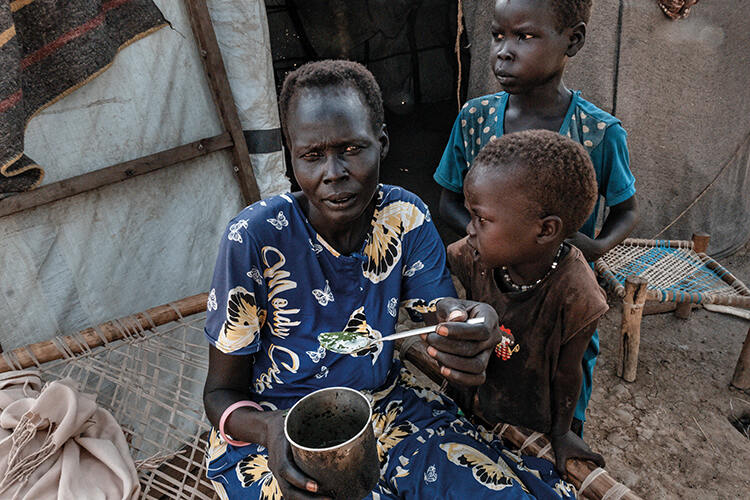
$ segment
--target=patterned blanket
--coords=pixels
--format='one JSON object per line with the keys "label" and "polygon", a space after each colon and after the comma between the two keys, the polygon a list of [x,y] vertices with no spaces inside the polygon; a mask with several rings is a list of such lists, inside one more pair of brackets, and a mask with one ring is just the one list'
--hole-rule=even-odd
{"label": "patterned blanket", "polygon": [[0,0],[0,111],[0,194],[27,191],[40,185],[45,171],[24,153],[24,132],[27,123],[35,114],[94,78],[110,65],[118,50],[165,25],[166,21],[152,0]]}

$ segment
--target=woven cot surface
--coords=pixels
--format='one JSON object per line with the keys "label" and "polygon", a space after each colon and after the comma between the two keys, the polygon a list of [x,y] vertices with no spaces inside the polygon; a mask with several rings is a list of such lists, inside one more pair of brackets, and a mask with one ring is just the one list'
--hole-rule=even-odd
{"label": "woven cot surface", "polygon": [[[712,302],[719,297],[748,297],[746,287],[732,276],[719,264],[702,254],[698,254],[690,248],[675,248],[666,241],[654,240],[653,245],[621,244],[615,247],[602,258],[614,278],[620,285],[624,285],[626,277],[630,275],[640,276],[648,280],[648,289],[662,293],[671,292],[677,296],[693,302]],[[731,284],[726,281],[735,282]]]}
{"label": "woven cot surface", "polygon": [[142,490],[141,498],[158,499],[190,499],[211,500],[216,498],[210,483],[205,477],[204,451],[205,433],[211,428],[203,412],[202,390],[207,368],[207,349],[202,330],[204,315],[200,314],[128,336],[122,341],[112,342],[79,355],[43,364],[39,368],[46,381],[69,377],[79,382],[81,391],[96,393],[98,403],[109,410],[122,426],[138,471]]}

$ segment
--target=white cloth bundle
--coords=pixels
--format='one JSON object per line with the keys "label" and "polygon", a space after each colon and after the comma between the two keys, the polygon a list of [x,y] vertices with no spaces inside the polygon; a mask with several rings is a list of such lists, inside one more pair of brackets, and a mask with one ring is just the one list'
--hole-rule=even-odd
{"label": "white cloth bundle", "polygon": [[0,498],[37,500],[56,499],[130,499],[138,496],[140,488],[135,467],[122,429],[110,413],[96,404],[95,395],[79,393],[73,380],[67,379],[43,385],[37,371],[17,371],[0,374]]}

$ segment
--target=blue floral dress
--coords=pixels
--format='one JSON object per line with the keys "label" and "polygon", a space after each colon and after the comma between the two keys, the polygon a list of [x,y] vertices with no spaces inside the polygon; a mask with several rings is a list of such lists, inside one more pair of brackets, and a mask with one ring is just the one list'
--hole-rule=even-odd
{"label": "blue floral dress", "polygon": [[[374,410],[373,421],[381,467],[381,479],[370,498],[461,498],[493,496],[502,491],[505,498],[556,498],[572,496],[572,487],[555,476],[548,461],[511,455],[496,439],[459,417],[453,400],[418,385],[412,375],[393,360],[393,342],[381,343],[346,356],[322,349],[316,337],[323,331],[351,331],[373,339],[394,332],[400,305],[415,318],[434,310],[438,299],[456,294],[446,267],[445,251],[425,205],[418,197],[398,187],[383,185],[379,187],[370,230],[359,252],[342,256],[313,229],[292,193],[251,204],[229,223],[221,242],[207,306],[206,337],[218,349],[226,354],[253,355],[251,395],[265,410],[288,409],[301,397],[321,387],[346,386],[361,390],[371,397]],[[214,430],[210,433],[207,455],[208,474],[221,498],[281,499],[281,493],[267,463],[266,449],[254,443],[240,448],[227,444]]]}

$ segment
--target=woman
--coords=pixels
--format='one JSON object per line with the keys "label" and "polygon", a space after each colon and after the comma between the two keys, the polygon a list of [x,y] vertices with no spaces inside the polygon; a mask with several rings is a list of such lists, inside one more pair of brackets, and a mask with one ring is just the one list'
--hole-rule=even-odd
{"label": "woman", "polygon": [[[318,498],[316,482],[296,468],[283,432],[284,411],[306,394],[321,387],[343,385],[371,394],[382,477],[371,498],[482,497],[505,489],[510,499],[527,497],[520,480],[534,475],[522,464],[512,470],[502,459],[501,445],[481,440],[477,429],[460,417],[452,400],[418,386],[410,374],[393,361],[393,343],[385,342],[347,356],[328,352],[316,340],[321,331],[347,330],[375,339],[394,331],[399,303],[414,316],[427,315],[432,322],[451,320],[426,337],[429,352],[441,365],[441,373],[454,385],[481,385],[489,357],[500,337],[495,313],[489,306],[446,298],[456,296],[445,263],[445,251],[425,205],[416,196],[400,188],[378,184],[379,165],[390,145],[383,121],[382,97],[373,76],[359,64],[343,61],[323,61],[304,66],[287,77],[280,98],[281,118],[300,192],[278,196],[249,206],[231,221],[222,240],[209,299],[205,332],[211,345],[204,401],[208,419],[231,438],[245,443],[228,444],[215,429],[209,438],[208,475],[223,498]],[[551,496],[552,488],[535,478],[532,493]],[[484,316],[485,324],[467,325],[463,319]]]}

